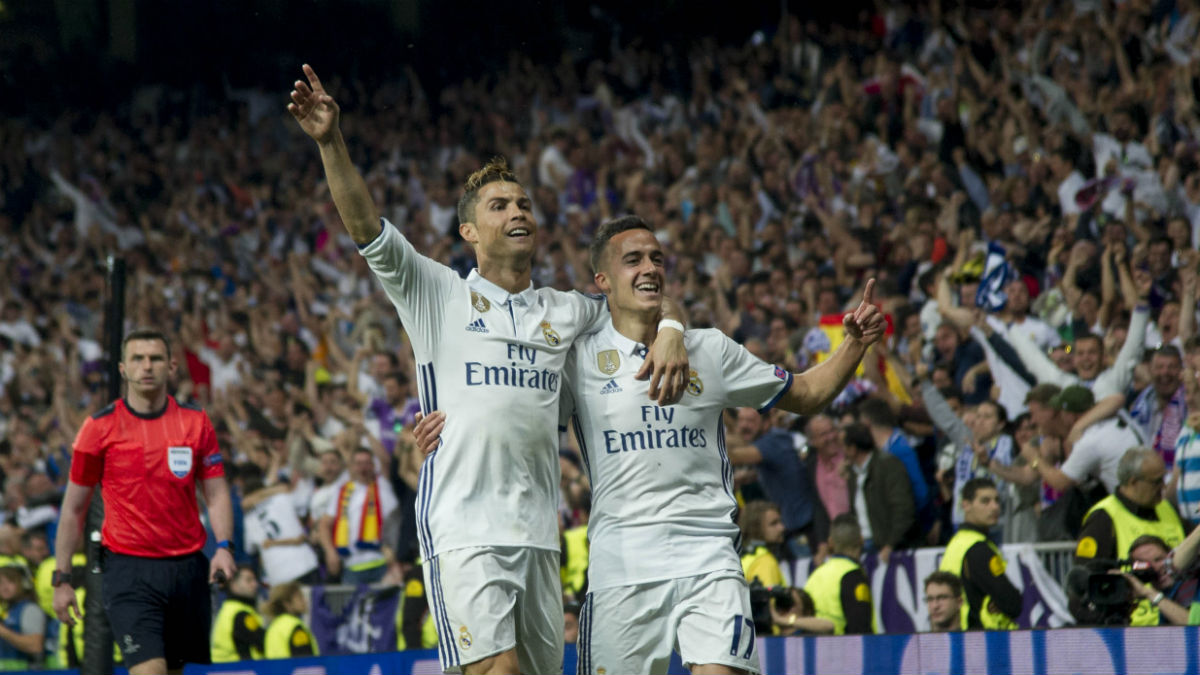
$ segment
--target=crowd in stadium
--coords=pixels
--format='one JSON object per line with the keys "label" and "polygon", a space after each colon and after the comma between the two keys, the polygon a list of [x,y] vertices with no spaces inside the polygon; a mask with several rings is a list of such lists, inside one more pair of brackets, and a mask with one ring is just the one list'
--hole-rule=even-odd
{"label": "crowd in stadium", "polygon": [[[1058,3],[1041,0],[984,12],[885,3],[855,26],[821,26],[795,16],[739,45],[702,39],[672,50],[621,42],[603,59],[536,63],[515,53],[485,76],[459,82],[424,82],[415,71],[376,87],[324,73],[344,112],[343,131],[376,203],[420,251],[466,275],[474,261],[458,233],[455,205],[464,179],[493,155],[506,156],[529,192],[541,230],[534,285],[595,292],[586,246],[598,223],[628,212],[645,218],[668,253],[666,296],[682,304],[692,327],[717,327],[764,360],[798,372],[820,361],[842,339],[840,314],[856,305],[869,277],[891,329],[824,416],[730,410],[726,424],[739,493],[747,573],[769,586],[785,583],[773,561],[859,550],[886,558],[896,550],[945,545],[970,516],[983,477],[997,490],[998,516],[983,526],[996,543],[1077,540],[1079,559],[1130,558],[1123,517],[1178,513],[1178,534],[1158,534],[1169,552],[1200,519],[1200,336],[1196,331],[1200,225],[1200,4],[1193,0]],[[171,97],[148,94],[111,113],[0,121],[0,474],[3,478],[0,560],[32,579],[0,575],[0,599],[6,606],[46,596],[38,570],[48,557],[77,429],[107,401],[102,340],[105,256],[128,260],[127,325],[166,330],[179,366],[172,394],[204,406],[216,427],[235,501],[234,555],[266,584],[407,583],[421,579],[413,508],[422,457],[414,442],[417,378],[405,331],[338,220],[316,155],[273,93],[231,90],[213,113],[180,114]],[[587,473],[568,432],[561,443],[563,576],[567,601],[580,600],[586,584]],[[374,541],[353,540],[362,523],[337,521],[347,481],[378,486],[382,513]],[[44,616],[0,628],[0,666],[38,661],[10,631],[47,630]],[[773,612],[777,630],[827,630],[807,617]],[[409,647],[423,640],[419,602],[405,619]],[[1107,530],[1083,516],[1108,493]],[[1137,482],[1156,479],[1158,488],[1143,496]]]}

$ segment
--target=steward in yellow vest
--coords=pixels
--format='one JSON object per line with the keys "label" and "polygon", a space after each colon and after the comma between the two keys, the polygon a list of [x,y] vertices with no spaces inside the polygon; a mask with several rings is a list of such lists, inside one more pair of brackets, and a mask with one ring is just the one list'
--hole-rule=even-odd
{"label": "steward in yellow vest", "polygon": [[256,571],[249,565],[239,565],[232,579],[227,584],[228,596],[220,608],[214,620],[211,642],[211,656],[213,664],[253,659],[262,659],[265,635],[265,624],[255,605],[259,584]]}
{"label": "steward in yellow vest", "polygon": [[563,565],[561,569],[563,592],[579,600],[583,598],[586,590],[589,555],[589,547],[587,535],[587,523],[565,530],[562,535],[562,557]]}
{"label": "steward in yellow vest", "polygon": [[863,547],[861,530],[853,512],[836,517],[830,527],[829,548],[832,554],[809,577],[803,589],[812,597],[817,618],[832,622],[835,635],[852,634],[870,634],[876,631],[869,581],[857,561],[861,555]]}
{"label": "steward in yellow vest", "polygon": [[403,591],[400,595],[395,620],[397,643],[396,650],[401,651],[408,649],[429,649],[438,646],[438,638],[432,613],[428,611],[428,605],[425,594],[421,567],[417,564],[407,573]]}
{"label": "steward in yellow vest", "polygon": [[964,600],[961,611],[961,625],[963,630],[1009,630],[1017,628],[1016,620],[1022,610],[1022,594],[1006,576],[1006,563],[999,549],[989,538],[987,533],[998,522],[1002,509],[994,482],[988,478],[976,478],[965,482],[962,492],[964,523],[948,544],[938,569],[958,575],[963,585]]}
{"label": "steward in yellow vest", "polygon": [[778,559],[766,545],[759,545],[753,546],[752,551],[741,556],[741,562],[745,578],[749,583],[757,579],[766,587],[770,588],[785,585]]}
{"label": "steward in yellow vest", "polygon": [[303,656],[317,656],[319,652],[314,636],[305,624],[298,617],[307,612],[307,601],[302,588],[297,582],[288,582],[272,588],[267,604],[267,613],[274,617],[266,631],[265,638],[265,658],[270,659],[289,658]]}
{"label": "steward in yellow vest", "polygon": [[[1119,484],[1115,493],[1101,500],[1086,513],[1076,548],[1075,561],[1077,565],[1085,565],[1096,560],[1114,560],[1130,556],[1135,541],[1146,535],[1158,537],[1170,550],[1180,545],[1188,530],[1172,504],[1163,499],[1166,471],[1165,464],[1157,452],[1149,448],[1136,447],[1127,451],[1120,460],[1117,471]],[[1131,625],[1158,625],[1158,610],[1146,601],[1130,618],[1139,622]],[[1070,609],[1080,624],[1095,623],[1098,616],[1083,603],[1072,598]]]}

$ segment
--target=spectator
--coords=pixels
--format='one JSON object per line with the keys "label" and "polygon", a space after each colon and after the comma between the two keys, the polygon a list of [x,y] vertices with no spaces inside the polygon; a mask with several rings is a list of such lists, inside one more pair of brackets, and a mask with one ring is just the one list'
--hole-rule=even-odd
{"label": "spectator", "polygon": [[1050,457],[1043,455],[1043,461],[1032,465],[1046,483],[1060,492],[1084,483],[1088,478],[1098,479],[1110,493],[1116,490],[1118,483],[1118,463],[1128,449],[1142,444],[1142,440],[1133,426],[1122,416],[1111,416],[1111,410],[1121,402],[1118,397],[1111,397],[1097,407],[1091,391],[1080,385],[1073,385],[1065,388],[1049,402],[1049,406],[1056,411],[1046,430],[1061,441],[1066,441],[1072,429],[1085,413],[1102,419],[1088,427],[1075,443],[1061,469],[1053,465]]}
{"label": "spectator", "polygon": [[851,424],[845,428],[843,442],[848,454],[849,471],[846,479],[853,516],[859,524],[859,532],[864,538],[864,549],[877,554],[884,564],[895,549],[904,547],[912,541],[917,527],[915,505],[907,474],[900,460],[877,449],[871,433],[863,424]]}
{"label": "spectator", "polygon": [[928,529],[931,513],[929,509],[932,502],[932,497],[918,458],[910,443],[898,427],[896,417],[882,400],[869,399],[860,404],[858,412],[863,422],[869,430],[876,447],[898,458],[902,463],[908,475],[919,521],[923,531]]}
{"label": "spectator", "polygon": [[828,516],[820,499],[813,497],[817,495],[811,475],[796,450],[790,434],[771,426],[767,417],[750,408],[739,408],[737,415],[736,431],[741,443],[731,440],[727,447],[730,462],[735,465],[755,465],[758,469],[758,479],[768,499],[779,507],[785,527],[784,538],[789,556],[793,559],[812,555],[821,560],[825,553],[822,543],[825,539],[828,526]]}
{"label": "spectator", "polygon": [[245,552],[259,557],[263,580],[269,587],[293,580],[310,585],[317,581],[318,558],[308,543],[308,535],[298,516],[290,485],[283,483],[263,488],[261,471],[252,465],[238,473],[246,494],[242,502],[245,513]]}
{"label": "spectator", "polygon": [[843,470],[847,460],[845,451],[832,418],[822,413],[811,417],[805,428],[809,449],[808,465],[812,470],[818,493],[829,517],[834,518],[850,510],[849,494]]}
{"label": "spectator", "polygon": [[0,623],[0,670],[23,670],[40,669],[43,660],[44,638],[47,627],[47,617],[38,606],[32,590],[32,584],[26,569],[10,566],[0,566],[0,599],[5,609],[5,618]]}
{"label": "spectator", "polygon": [[1152,384],[1141,391],[1130,408],[1132,418],[1139,428],[1142,436],[1163,459],[1168,471],[1173,470],[1176,442],[1188,416],[1188,408],[1182,378],[1182,359],[1179,349],[1172,345],[1166,345],[1154,351],[1150,363]]}
{"label": "spectator", "polygon": [[337,495],[325,512],[326,520],[321,525],[327,564],[332,575],[340,573],[342,582],[348,584],[373,583],[379,581],[386,572],[386,557],[383,549],[383,522],[398,505],[390,483],[376,473],[375,458],[366,448],[356,448],[352,454],[349,479],[339,485]]}
{"label": "spectator", "polygon": [[873,604],[868,580],[858,561],[863,551],[863,539],[857,522],[853,514],[844,514],[836,519],[831,526],[829,547],[830,557],[810,575],[804,589],[813,599],[817,618],[832,622],[834,635],[853,634],[870,634],[876,632]]}
{"label": "spectator", "polygon": [[938,570],[926,577],[924,584],[924,598],[930,622],[930,632],[950,632],[962,630],[961,621],[961,609],[964,601],[962,583],[958,576],[948,571]]}
{"label": "spectator", "polygon": [[1151,626],[1160,625],[1164,617],[1168,623],[1179,625],[1188,625],[1188,611],[1168,596],[1174,589],[1175,584],[1166,564],[1171,549],[1160,537],[1150,534],[1140,536],[1132,542],[1127,558],[1134,563],[1143,563],[1156,573],[1156,577],[1150,581],[1144,581],[1129,574],[1125,574],[1138,601],[1130,617],[1129,626]]}

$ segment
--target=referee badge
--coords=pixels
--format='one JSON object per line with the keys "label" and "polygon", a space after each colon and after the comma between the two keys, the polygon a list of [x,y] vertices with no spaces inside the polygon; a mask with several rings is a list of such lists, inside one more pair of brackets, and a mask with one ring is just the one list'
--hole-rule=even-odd
{"label": "referee badge", "polygon": [[541,326],[544,338],[551,347],[557,346],[561,343],[561,339],[557,332],[553,330],[549,322],[541,322]]}
{"label": "referee badge", "polygon": [[471,291],[471,296],[472,306],[478,311],[482,313],[490,310],[490,303],[487,298],[474,291]]}
{"label": "referee badge", "polygon": [[686,389],[687,393],[694,396],[700,396],[703,392],[704,386],[702,381],[695,370],[689,370],[689,380]]}
{"label": "referee badge", "polygon": [[178,478],[186,478],[191,472],[193,464],[193,448],[186,446],[170,446],[168,449],[168,465],[171,472]]}
{"label": "referee badge", "polygon": [[597,354],[597,365],[599,370],[606,375],[612,375],[616,373],[620,366],[620,359],[618,351],[614,349],[602,351]]}

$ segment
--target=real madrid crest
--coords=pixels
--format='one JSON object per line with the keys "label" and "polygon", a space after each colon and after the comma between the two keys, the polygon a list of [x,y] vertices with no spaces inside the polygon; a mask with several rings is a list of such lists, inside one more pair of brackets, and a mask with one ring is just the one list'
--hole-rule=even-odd
{"label": "real madrid crest", "polygon": [[597,365],[599,370],[606,375],[612,375],[616,373],[620,366],[620,359],[618,351],[614,349],[602,351],[597,354]]}
{"label": "real madrid crest", "polygon": [[490,303],[487,298],[472,290],[471,294],[472,306],[478,311],[482,313],[488,311],[490,308]]}
{"label": "real madrid crest", "polygon": [[699,396],[702,394],[704,387],[702,381],[695,370],[689,370],[689,380],[686,389],[687,393],[695,396]]}
{"label": "real madrid crest", "polygon": [[549,322],[541,322],[541,326],[544,338],[550,346],[557,346],[561,343],[561,339],[557,332],[553,330]]}
{"label": "real madrid crest", "polygon": [[463,649],[469,649],[473,642],[472,636],[465,625],[460,626],[459,640],[460,644]]}

